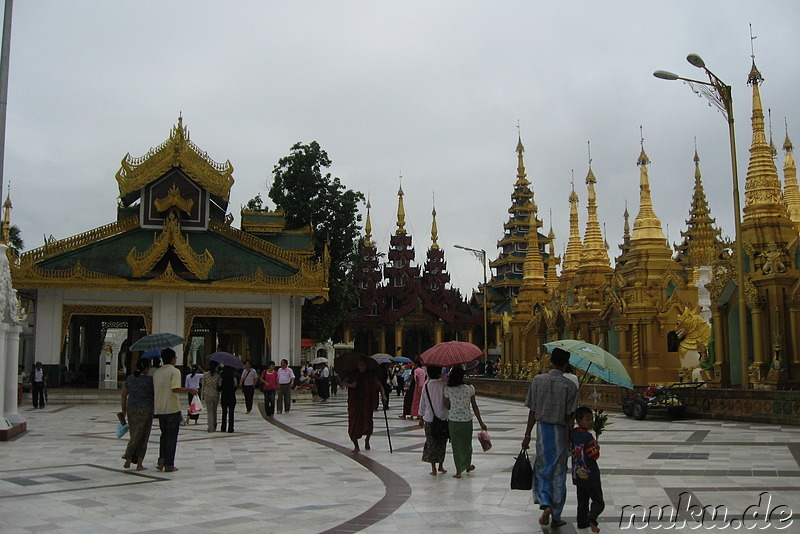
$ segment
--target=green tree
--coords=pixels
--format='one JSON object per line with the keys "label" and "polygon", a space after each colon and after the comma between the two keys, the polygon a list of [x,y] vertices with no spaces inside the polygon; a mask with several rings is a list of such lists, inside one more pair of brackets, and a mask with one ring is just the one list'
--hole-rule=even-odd
{"label": "green tree", "polygon": [[246,209],[253,211],[265,211],[265,208],[263,206],[263,201],[259,192],[255,197],[249,200],[246,205]]}
{"label": "green tree", "polygon": [[[21,237],[21,233],[19,227],[12,224],[9,228],[9,245],[18,251],[22,251],[24,247],[24,243]],[[4,223],[0,222],[0,235],[2,234]]]}
{"label": "green tree", "polygon": [[350,273],[358,256],[358,241],[360,233],[358,205],[365,200],[363,193],[347,189],[339,179],[324,170],[330,167],[331,161],[326,153],[315,140],[308,144],[297,143],[291,147],[290,154],[278,161],[273,170],[274,180],[269,192],[270,199],[285,212],[288,229],[302,228],[310,223],[314,232],[315,258],[321,258],[327,241],[330,255],[329,300],[321,303],[306,302],[303,311],[302,336],[320,340],[333,339],[337,327],[346,313],[355,303],[357,296]]}

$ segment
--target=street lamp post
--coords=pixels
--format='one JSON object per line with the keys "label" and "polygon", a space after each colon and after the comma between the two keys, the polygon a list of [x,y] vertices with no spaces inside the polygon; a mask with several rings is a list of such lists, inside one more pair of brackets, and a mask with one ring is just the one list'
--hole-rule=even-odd
{"label": "street lamp post", "polygon": [[738,296],[741,361],[741,376],[743,388],[749,388],[748,368],[749,364],[749,352],[747,326],[747,312],[745,296],[744,259],[742,242],[741,217],[738,172],[735,137],[733,107],[731,86],[727,85],[707,68],[702,58],[696,54],[688,54],[687,61],[692,65],[703,70],[709,78],[708,82],[685,78],[673,73],[661,70],[656,71],[652,74],[658,78],[668,80],[682,80],[697,94],[702,95],[722,113],[728,123],[731,158],[733,187],[733,203],[735,218],[735,243]]}
{"label": "street lamp post", "polygon": [[484,363],[488,362],[488,318],[487,303],[488,299],[487,280],[487,258],[485,250],[480,250],[458,245],[454,245],[454,247],[471,253],[482,262],[483,268],[483,307],[484,329]]}

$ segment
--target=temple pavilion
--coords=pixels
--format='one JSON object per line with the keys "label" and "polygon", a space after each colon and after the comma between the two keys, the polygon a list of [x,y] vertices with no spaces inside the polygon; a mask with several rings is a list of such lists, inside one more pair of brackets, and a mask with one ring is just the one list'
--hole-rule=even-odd
{"label": "temple pavilion", "polygon": [[119,189],[117,220],[69,238],[48,240],[43,246],[11,259],[13,285],[25,301],[30,301],[34,328],[34,348],[23,363],[29,368],[34,359],[47,364],[51,379],[115,388],[119,377],[131,368],[133,353],[127,348],[143,335],[156,332],[175,332],[189,341],[177,348],[180,364],[204,363],[204,356],[222,349],[259,364],[285,357],[293,364],[300,364],[300,323],[302,302],[307,298],[327,298],[328,259],[314,260],[311,228],[287,230],[282,212],[241,210],[241,228],[232,227],[233,216],[227,210],[234,179],[231,162],[216,163],[191,140],[180,116],[168,139],[139,158],[126,155],[116,176]]}

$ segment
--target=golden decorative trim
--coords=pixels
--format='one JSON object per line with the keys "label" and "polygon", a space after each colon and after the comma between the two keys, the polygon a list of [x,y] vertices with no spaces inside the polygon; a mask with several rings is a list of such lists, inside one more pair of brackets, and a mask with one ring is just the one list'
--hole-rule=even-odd
{"label": "golden decorative trim", "polygon": [[143,157],[133,158],[128,152],[121,162],[121,167],[116,176],[121,198],[144,187],[162,176],[173,167],[178,167],[212,194],[223,198],[226,202],[229,200],[230,190],[234,182],[232,175],[233,167],[229,160],[222,164],[214,161],[190,140],[188,130],[182,125],[182,118],[179,117],[177,126],[173,126],[169,138],[156,148],[151,148]]}
{"label": "golden decorative trim", "polygon": [[105,225],[71,237],[56,241],[49,240],[41,247],[31,250],[19,256],[19,266],[31,266],[41,261],[79,248],[110,237],[121,234],[139,227],[139,220],[137,215]]}
{"label": "golden decorative trim", "polygon": [[265,335],[269,341],[271,334],[271,322],[272,308],[242,308],[220,307],[186,307],[184,311],[184,338],[188,340],[191,333],[191,327],[195,318],[200,317],[252,318],[261,318],[265,329]]}
{"label": "golden decorative trim", "polygon": [[290,251],[285,249],[235,228],[220,223],[214,220],[209,220],[208,227],[209,230],[262,253],[266,255],[280,259],[291,266],[298,269],[308,269],[312,270],[323,269],[327,272],[327,264],[321,265],[306,258],[314,253],[312,248],[306,252]]}
{"label": "golden decorative trim", "polygon": [[190,198],[185,198],[181,197],[180,192],[177,187],[173,184],[169,190],[166,197],[162,199],[158,199],[154,200],[154,205],[159,212],[166,212],[170,207],[174,206],[189,215],[191,214],[191,210],[194,205],[194,200]]}
{"label": "golden decorative trim", "polygon": [[68,327],[74,315],[127,316],[140,316],[143,318],[145,327],[147,334],[152,333],[153,317],[153,309],[149,306],[100,305],[92,305],[82,304],[78,305],[64,304],[62,310],[61,346],[65,343]]}
{"label": "golden decorative trim", "polygon": [[134,247],[129,253],[126,260],[131,269],[132,277],[141,278],[151,271],[168,250],[170,245],[181,260],[195,276],[202,280],[207,280],[210,271],[214,264],[214,260],[207,248],[203,254],[198,254],[189,246],[188,237],[183,236],[180,229],[180,223],[174,213],[170,213],[164,224],[164,230],[156,237],[152,246],[147,250],[141,253]]}

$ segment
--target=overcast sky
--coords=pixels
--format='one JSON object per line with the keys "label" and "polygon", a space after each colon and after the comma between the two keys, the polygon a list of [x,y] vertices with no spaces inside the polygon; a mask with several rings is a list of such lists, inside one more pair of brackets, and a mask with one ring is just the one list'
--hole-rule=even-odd
{"label": "overcast sky", "polygon": [[765,109],[770,107],[781,179],[785,118],[794,141],[800,144],[800,36],[800,10],[796,1],[529,2],[379,2],[43,1],[14,3],[4,181],[11,182],[12,222],[20,227],[27,251],[42,245],[44,236],[63,238],[115,221],[118,190],[114,176],[127,152],[137,158],[166,139],[181,112],[194,142],[220,163],[229,159],[235,168],[230,207],[238,225],[240,207],[259,192],[265,199],[272,168],[295,142],[318,141],[333,161],[331,171],[348,187],[371,197],[374,239],[383,253],[395,228],[399,175],[405,195],[406,219],[420,265],[430,244],[431,208],[435,194],[439,234],[453,282],[466,295],[482,278],[481,264],[454,244],[486,250],[495,259],[516,175],[517,122],[526,149],[525,164],[547,233],[552,208],[557,254],[562,255],[568,235],[568,198],[573,168],[583,233],[586,220],[587,141],[591,142],[592,167],[597,178],[598,215],[606,227],[611,257],[618,255],[626,199],[633,222],[638,210],[638,159],[642,125],[654,206],[672,243],[679,241],[692,199],[694,137],[712,213],[727,236],[733,236],[730,155],[725,118],[682,83],[655,79],[651,72],[663,68],[691,78],[704,75],[684,60],[690,51],[702,55],[708,67],[733,88],[742,194],[751,137],[751,89],[745,84],[752,60],[748,23],[753,25],[756,62],[765,79],[761,92]]}

